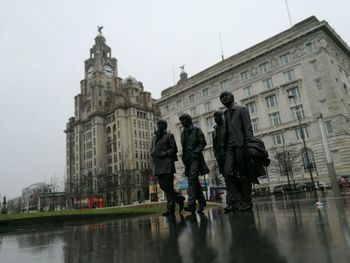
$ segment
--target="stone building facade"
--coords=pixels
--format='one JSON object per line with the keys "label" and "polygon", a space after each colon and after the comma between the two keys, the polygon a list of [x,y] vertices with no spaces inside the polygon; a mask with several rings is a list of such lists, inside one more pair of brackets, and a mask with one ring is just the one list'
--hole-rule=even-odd
{"label": "stone building facade", "polygon": [[145,91],[142,83],[130,76],[124,79],[118,77],[117,60],[111,56],[111,49],[106,43],[105,38],[100,32],[95,39],[95,43],[90,50],[90,57],[84,62],[85,78],[80,82],[81,92],[74,98],[75,106],[75,115],[69,119],[66,128],[66,163],[67,169],[66,188],[67,196],[71,205],[82,198],[103,197],[106,206],[125,204],[148,199],[148,188],[150,171],[149,154],[149,143],[154,130],[154,123],[159,113],[150,92]]}
{"label": "stone building facade", "polygon": [[[182,71],[180,80],[177,84],[163,91],[158,102],[162,115],[170,124],[169,129],[174,133],[179,145],[181,128],[178,116],[184,112],[189,113],[193,118],[195,124],[200,126],[206,135],[208,143],[205,152],[205,157],[215,174],[216,168],[212,149],[211,134],[215,125],[213,115],[215,110],[225,110],[219,100],[220,93],[225,90],[233,92],[237,103],[248,107],[255,135],[261,137],[269,151],[272,163],[268,168],[268,176],[260,179],[261,184],[255,187],[273,189],[289,183],[298,186],[309,183],[312,175],[317,184],[329,184],[325,155],[322,143],[318,119],[322,113],[337,175],[350,174],[350,107],[350,49],[335,31],[324,21],[320,21],[314,17],[310,17],[287,30],[218,63],[189,78]],[[182,162],[177,162],[180,178],[183,173]],[[305,148],[302,138],[304,134]]]}

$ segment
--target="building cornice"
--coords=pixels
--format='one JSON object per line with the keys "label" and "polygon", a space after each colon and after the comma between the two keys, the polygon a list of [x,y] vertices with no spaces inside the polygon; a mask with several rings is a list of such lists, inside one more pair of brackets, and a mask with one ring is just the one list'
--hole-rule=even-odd
{"label": "building cornice", "polygon": [[240,67],[268,54],[273,52],[289,44],[297,41],[306,35],[320,31],[324,31],[331,39],[337,43],[346,54],[350,56],[350,48],[330,26],[326,21],[320,21],[315,17],[313,16],[306,19],[295,25],[291,28],[280,33],[257,44],[226,59],[217,63],[189,78],[185,81],[181,83],[163,90],[161,94],[161,98],[157,100],[157,104],[161,104],[170,98],[197,86],[220,76],[236,68]]}

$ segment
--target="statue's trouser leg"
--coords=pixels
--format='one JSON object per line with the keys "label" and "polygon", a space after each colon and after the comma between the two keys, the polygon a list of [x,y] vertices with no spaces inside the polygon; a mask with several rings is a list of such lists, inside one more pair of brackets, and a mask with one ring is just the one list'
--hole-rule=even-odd
{"label": "statue's trouser leg", "polygon": [[175,194],[173,182],[173,175],[171,174],[163,174],[158,176],[160,187],[165,193],[167,198],[167,210],[173,212],[175,209]]}
{"label": "statue's trouser leg", "polygon": [[188,206],[191,207],[195,208],[196,206],[196,200],[198,199],[199,203],[203,202],[203,199],[205,203],[205,200],[201,187],[198,176],[199,174],[199,160],[197,159],[193,159],[190,163],[185,166],[186,171],[186,175],[188,179]]}
{"label": "statue's trouser leg", "polygon": [[251,205],[251,197],[252,185],[250,177],[248,171],[247,162],[247,158],[246,156],[243,148],[238,148],[235,152],[236,161],[240,184],[239,191],[241,195],[243,200],[247,205]]}
{"label": "statue's trouser leg", "polygon": [[224,170],[224,175],[226,187],[227,194],[226,197],[226,202],[228,205],[232,205],[236,206],[242,201],[241,188],[241,183],[238,177],[238,174],[236,160],[236,156],[235,152],[236,148],[232,149],[228,149],[226,153],[226,156]]}

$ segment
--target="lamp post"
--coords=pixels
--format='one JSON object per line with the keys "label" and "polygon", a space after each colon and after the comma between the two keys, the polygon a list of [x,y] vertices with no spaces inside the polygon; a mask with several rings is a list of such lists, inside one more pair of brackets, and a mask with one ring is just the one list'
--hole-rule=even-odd
{"label": "lamp post", "polygon": [[285,145],[283,141],[283,162],[284,166],[282,168],[284,173],[286,173],[287,177],[288,187],[288,191],[292,190],[291,189],[290,178],[289,171],[289,167],[288,163],[285,149]]}
{"label": "lamp post", "polygon": [[[309,167],[311,163],[310,160],[308,152],[306,145],[304,133],[303,128],[301,122],[301,118],[297,109],[296,112],[296,113],[299,125],[301,137],[302,137],[304,149],[306,155],[307,163],[307,168],[309,171],[312,184],[312,190],[315,190],[315,185],[313,176],[311,167]],[[288,98],[294,100],[295,106],[297,107],[296,99],[294,95],[289,95]]]}

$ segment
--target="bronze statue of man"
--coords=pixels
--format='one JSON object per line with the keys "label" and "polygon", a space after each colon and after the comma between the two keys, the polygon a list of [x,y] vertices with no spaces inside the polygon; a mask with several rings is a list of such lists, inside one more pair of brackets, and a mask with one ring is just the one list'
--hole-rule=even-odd
{"label": "bronze statue of man", "polygon": [[181,213],[184,207],[184,200],[186,199],[174,190],[174,184],[175,162],[178,160],[177,155],[177,148],[175,140],[174,135],[168,132],[167,131],[167,122],[161,118],[157,123],[157,130],[152,140],[151,147],[151,155],[153,163],[153,174],[158,177],[159,184],[161,189],[166,193],[167,201],[167,210],[161,215],[166,216],[170,216],[174,215],[175,211],[175,203],[179,203],[179,212]]}
{"label": "bronze statue of man", "polygon": [[227,109],[224,113],[223,122],[224,120],[225,132],[224,139],[226,147],[225,154],[224,174],[227,192],[226,200],[227,206],[224,212],[232,212],[237,210],[242,211],[247,211],[252,209],[251,190],[252,192],[252,180],[249,169],[249,157],[246,151],[245,146],[248,141],[253,138],[253,131],[248,110],[247,107],[235,105],[234,101],[234,97],[232,93],[227,91],[223,91],[220,96],[220,101]]}
{"label": "bronze statue of man", "polygon": [[225,154],[225,139],[224,141],[225,133],[225,127],[223,119],[223,112],[221,111],[216,111],[214,114],[214,119],[216,124],[214,127],[214,132],[212,133],[213,149],[214,155],[217,161],[219,169],[219,171],[222,175],[224,174]]}
{"label": "bronze statue of man", "polygon": [[188,206],[184,209],[192,213],[196,212],[196,201],[198,201],[199,207],[196,213],[202,213],[206,205],[206,201],[202,189],[198,176],[201,174],[205,174],[209,173],[209,170],[205,163],[202,151],[206,145],[205,137],[201,129],[197,127],[192,124],[192,117],[188,114],[185,113],[180,116],[181,123],[184,128],[181,134],[181,140],[183,153],[182,158],[185,168],[185,175],[188,180]]}

